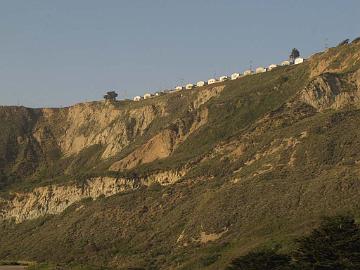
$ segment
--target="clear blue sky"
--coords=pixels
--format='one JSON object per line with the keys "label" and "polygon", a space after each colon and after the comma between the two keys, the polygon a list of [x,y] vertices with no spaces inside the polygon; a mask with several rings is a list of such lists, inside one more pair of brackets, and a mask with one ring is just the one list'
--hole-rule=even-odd
{"label": "clear blue sky", "polygon": [[304,56],[323,49],[326,38],[331,47],[346,38],[354,38],[360,35],[360,0],[246,0],[141,0],[61,0],[57,1],[39,0],[0,0],[0,105],[14,105],[19,104],[31,107],[65,106],[84,101],[101,99],[104,92],[110,89],[116,89],[122,98],[160,89],[171,88],[182,82],[194,82],[207,79],[215,74],[218,76],[247,69],[251,60],[254,66],[266,65],[286,59],[291,49],[296,46]]}

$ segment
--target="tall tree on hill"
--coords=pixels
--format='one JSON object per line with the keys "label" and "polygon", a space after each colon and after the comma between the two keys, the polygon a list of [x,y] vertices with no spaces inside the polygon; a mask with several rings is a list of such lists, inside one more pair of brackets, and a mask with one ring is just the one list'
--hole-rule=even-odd
{"label": "tall tree on hill", "polygon": [[291,53],[289,57],[290,58],[290,62],[291,62],[293,63],[297,57],[298,58],[300,55],[300,53],[298,49],[294,48],[293,48]]}
{"label": "tall tree on hill", "polygon": [[346,45],[348,44],[350,40],[348,39],[346,39],[344,40],[337,45],[337,46],[341,46]]}
{"label": "tall tree on hill", "polygon": [[105,101],[106,100],[115,101],[118,95],[115,91],[111,91],[107,92],[104,96]]}

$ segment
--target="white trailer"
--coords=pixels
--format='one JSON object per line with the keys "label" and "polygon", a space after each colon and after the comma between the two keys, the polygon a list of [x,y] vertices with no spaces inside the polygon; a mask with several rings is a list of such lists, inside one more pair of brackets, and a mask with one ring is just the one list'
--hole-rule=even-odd
{"label": "white trailer", "polygon": [[227,76],[221,76],[219,79],[220,83],[221,82],[228,80],[230,78]]}
{"label": "white trailer", "polygon": [[206,85],[207,83],[204,81],[198,81],[196,84],[197,87],[201,87]]}
{"label": "white trailer", "polygon": [[299,57],[295,59],[294,62],[295,65],[300,64],[304,62],[304,59],[300,57]]}
{"label": "white trailer", "polygon": [[270,71],[278,66],[276,64],[272,64],[268,66],[268,70]]}
{"label": "white trailer", "polygon": [[147,93],[144,95],[144,99],[148,99],[152,97],[153,96],[149,93]]}
{"label": "white trailer", "polygon": [[216,83],[218,81],[214,78],[212,78],[208,80],[208,84],[210,84],[208,85]]}
{"label": "white trailer", "polygon": [[286,60],[282,62],[281,65],[282,66],[286,66],[290,65],[290,61]]}
{"label": "white trailer", "polygon": [[265,71],[267,70],[263,67],[259,67],[257,68],[256,68],[255,72],[256,74],[261,73],[267,72]]}
{"label": "white trailer", "polygon": [[254,72],[251,70],[245,70],[243,74],[244,74],[244,76],[250,75]]}
{"label": "white trailer", "polygon": [[239,78],[240,77],[240,73],[233,73],[231,76],[231,80],[235,80]]}

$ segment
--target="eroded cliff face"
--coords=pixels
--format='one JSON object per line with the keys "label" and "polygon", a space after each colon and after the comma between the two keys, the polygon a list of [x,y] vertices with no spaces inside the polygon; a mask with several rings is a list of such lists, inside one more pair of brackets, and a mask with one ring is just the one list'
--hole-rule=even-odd
{"label": "eroded cliff face", "polygon": [[328,72],[333,73],[337,73],[342,72],[352,67],[357,63],[360,62],[360,53],[358,49],[358,44],[354,44],[350,45],[346,45],[336,48],[330,48],[325,52],[317,54],[310,58],[311,60],[311,68],[310,77],[314,78],[324,73]]}
{"label": "eroded cliff face", "polygon": [[225,87],[224,85],[217,86],[207,87],[200,90],[193,102],[189,105],[187,118],[190,118],[190,121],[185,121],[181,118],[175,120],[166,128],[154,136],[147,142],[143,145],[137,148],[131,153],[123,159],[112,164],[110,170],[115,171],[134,168],[139,165],[149,163],[159,159],[165,158],[171,155],[175,149],[191,135],[207,123],[208,119],[208,108],[200,107],[212,98],[218,95],[223,91]]}
{"label": "eroded cliff face", "polygon": [[0,216],[3,219],[15,219],[16,222],[21,222],[25,220],[32,219],[48,214],[55,214],[60,213],[72,204],[85,198],[90,198],[95,199],[102,195],[108,196],[127,190],[133,189],[138,186],[132,181],[124,179],[118,179],[105,177],[103,178],[94,178],[89,180],[82,186],[71,185],[65,186],[60,186],[54,185],[36,188],[32,192],[26,193],[14,193],[14,198],[8,201],[4,201],[5,206],[2,210]]}
{"label": "eroded cliff face", "polygon": [[[164,116],[166,114],[165,109],[165,105],[161,102],[155,105],[148,105],[132,109],[122,109],[118,108],[109,102],[105,104],[104,102],[99,104],[89,103],[79,104],[60,111],[56,109],[43,109],[41,118],[38,124],[35,128],[34,135],[40,145],[45,144],[50,135],[65,156],[75,155],[87,148],[94,145],[103,145],[105,148],[101,158],[105,159],[114,156],[135,139],[133,138],[143,135],[146,130],[155,118]],[[61,126],[56,125],[60,122]]]}
{"label": "eroded cliff face", "polygon": [[193,133],[207,123],[208,115],[208,111],[206,107],[194,113],[190,126],[188,126],[180,119],[171,124],[170,126],[154,136],[147,142],[143,145],[139,147],[123,159],[114,163],[110,168],[111,171],[116,171],[126,169],[131,169],[137,166],[155,161],[155,160],[165,158],[171,155],[174,150]]}
{"label": "eroded cliff face", "polygon": [[341,109],[351,105],[358,106],[360,105],[360,72],[359,71],[340,77],[334,74],[329,73],[323,74],[319,76],[312,80],[306,88],[300,92],[300,101],[304,102],[309,105],[313,107],[319,111],[323,111],[327,109]]}
{"label": "eroded cliff face", "polygon": [[[24,134],[24,128],[19,128],[19,135],[14,142],[20,147],[36,149],[28,155],[41,157],[38,162],[31,163],[36,171],[36,164],[40,164],[48,170],[53,169],[49,164],[59,162],[63,168],[62,172],[73,179],[69,182],[77,183],[76,179],[72,175],[81,164],[74,164],[81,152],[93,146],[99,146],[96,155],[100,154],[101,159],[88,166],[96,166],[100,163],[114,160],[112,164],[104,165],[105,171],[107,165],[110,171],[119,171],[133,169],[142,164],[169,157],[180,144],[208,122],[208,109],[204,104],[221,93],[226,85],[215,85],[181,93],[169,94],[169,99],[157,98],[141,102],[131,102],[122,104],[109,102],[95,102],[78,104],[69,108],[53,109],[48,108],[36,110],[35,116],[30,120],[28,115],[32,110],[22,109],[24,116],[24,125],[31,122]],[[39,187],[28,193],[14,193],[12,200],[2,200],[0,205],[1,219],[14,219],[18,222],[39,217],[48,214],[58,214],[65,210],[68,206],[85,198],[95,199],[101,196],[108,196],[156,183],[166,185],[175,183],[185,174],[184,170],[151,173],[145,178],[133,179],[102,177],[88,179],[85,184],[81,186],[69,184]],[[117,158],[124,148],[129,146],[136,141],[142,142],[121,159]],[[21,166],[30,160],[23,156],[15,158]],[[84,159],[90,159],[94,152],[90,152]],[[11,122],[10,112],[5,111],[9,117],[8,121]],[[72,163],[62,162],[68,158]],[[152,127],[155,121],[156,128]],[[177,117],[173,117],[175,111]]]}
{"label": "eroded cliff face", "polygon": [[[118,154],[139,136],[143,136],[154,120],[169,115],[169,111],[168,104],[162,100],[158,100],[152,104],[147,104],[142,106],[119,108],[110,102],[86,103],[79,104],[65,109],[42,109],[41,114],[32,134],[39,145],[45,145],[51,143],[59,147],[62,154],[66,156],[75,155],[85,149],[95,145],[100,145],[104,147],[102,158],[105,159],[112,157]],[[218,86],[206,87],[198,91],[191,104],[183,104],[190,111],[198,110],[205,103],[222,92],[225,86]],[[206,111],[205,109],[198,112],[190,131],[193,132],[206,121]],[[165,145],[172,136],[168,129],[161,132],[151,140],[156,142],[163,137]],[[163,150],[164,154],[156,155],[160,158],[169,154],[173,146],[165,146]],[[152,158],[145,158],[145,160],[152,160]]]}
{"label": "eroded cliff face", "polygon": [[35,188],[33,191],[25,193],[16,193],[12,194],[12,199],[7,200],[0,198],[0,220],[8,220],[12,219],[19,223],[28,220],[34,219],[45,215],[58,214],[62,212],[71,205],[84,199],[90,198],[95,200],[101,196],[107,197],[113,195],[123,192],[137,189],[143,186],[149,186],[157,183],[161,185],[166,185],[173,184],[180,180],[186,173],[186,169],[175,171],[166,171],[153,174],[143,178],[136,179],[132,179],[108,177],[98,177],[89,179],[82,185],[53,185]]}

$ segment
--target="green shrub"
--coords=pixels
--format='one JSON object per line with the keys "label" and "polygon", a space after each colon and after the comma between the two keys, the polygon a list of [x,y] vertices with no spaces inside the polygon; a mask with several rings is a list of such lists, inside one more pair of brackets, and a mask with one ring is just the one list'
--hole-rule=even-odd
{"label": "green shrub", "polygon": [[355,222],[353,218],[349,216],[336,216],[329,218],[324,218],[319,227],[313,230],[310,235],[301,238],[295,241],[297,245],[296,249],[292,252],[288,254],[280,254],[272,250],[257,251],[251,252],[246,255],[233,260],[231,264],[227,269],[230,270],[260,270],[265,269],[270,270],[291,269],[314,270],[355,270],[360,269],[360,227]]}
{"label": "green shrub", "polygon": [[266,250],[262,251],[256,252],[251,252],[248,254],[232,261],[231,265],[226,270],[262,270],[266,269],[267,270],[281,270],[290,269],[290,256],[286,255],[279,254],[274,251],[270,250]]}

